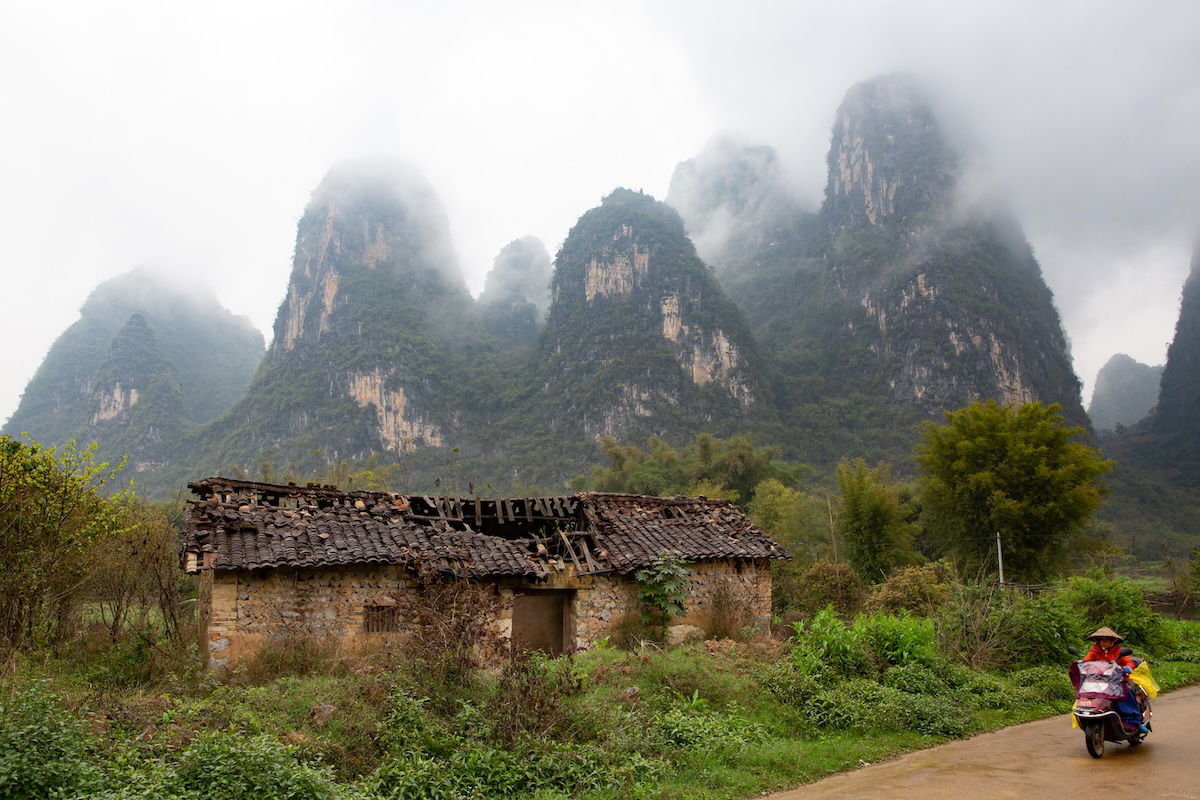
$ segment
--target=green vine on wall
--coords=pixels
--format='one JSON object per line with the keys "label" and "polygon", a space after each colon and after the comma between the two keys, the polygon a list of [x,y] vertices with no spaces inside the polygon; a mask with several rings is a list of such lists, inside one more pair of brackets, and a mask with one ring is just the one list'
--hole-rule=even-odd
{"label": "green vine on wall", "polygon": [[667,550],[660,553],[647,567],[638,570],[633,574],[638,585],[638,594],[642,607],[642,620],[647,624],[656,623],[665,625],[667,620],[683,614],[691,572],[677,552]]}

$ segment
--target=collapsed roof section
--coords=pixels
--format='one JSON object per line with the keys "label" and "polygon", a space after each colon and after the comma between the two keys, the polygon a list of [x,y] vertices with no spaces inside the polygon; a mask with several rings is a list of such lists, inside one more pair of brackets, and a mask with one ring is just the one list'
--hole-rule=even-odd
{"label": "collapsed roof section", "polygon": [[571,564],[577,575],[631,572],[648,565],[666,551],[688,561],[788,558],[788,554],[728,501],[699,498],[663,498],[587,492],[563,496],[508,498],[403,495],[370,491],[339,491],[335,487],[282,485],[212,477],[188,485],[198,498],[189,502],[183,554],[189,573],[208,568],[220,571],[336,567],[375,564],[423,566],[465,578],[512,577],[541,580]]}

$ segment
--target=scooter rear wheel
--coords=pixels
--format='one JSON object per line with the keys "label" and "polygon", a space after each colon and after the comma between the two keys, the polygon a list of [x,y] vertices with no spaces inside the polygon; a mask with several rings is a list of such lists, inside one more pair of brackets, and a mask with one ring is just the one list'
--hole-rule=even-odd
{"label": "scooter rear wheel", "polygon": [[1090,756],[1097,759],[1101,758],[1104,754],[1105,744],[1103,725],[1094,723],[1086,728],[1084,732],[1087,750]]}

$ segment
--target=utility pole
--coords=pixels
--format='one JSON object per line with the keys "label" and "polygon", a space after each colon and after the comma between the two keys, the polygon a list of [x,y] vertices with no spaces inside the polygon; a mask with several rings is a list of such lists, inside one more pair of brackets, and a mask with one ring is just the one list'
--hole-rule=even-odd
{"label": "utility pole", "polygon": [[999,575],[999,584],[1003,587],[1004,581],[1004,572],[1000,531],[996,530],[996,539]]}

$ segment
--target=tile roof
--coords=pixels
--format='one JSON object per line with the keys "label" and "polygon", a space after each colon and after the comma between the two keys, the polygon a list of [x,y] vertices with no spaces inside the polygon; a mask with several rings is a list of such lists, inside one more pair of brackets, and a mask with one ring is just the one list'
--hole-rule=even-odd
{"label": "tile roof", "polygon": [[[199,498],[189,502],[184,548],[191,570],[206,562],[218,570],[393,564],[413,566],[417,561],[463,577],[514,576],[541,579],[574,560],[583,572],[630,572],[648,564],[664,551],[673,551],[685,560],[788,558],[788,554],[728,501],[697,498],[659,498],[586,492],[571,496],[514,499],[436,498],[361,491],[341,492],[331,487],[266,484],[211,477],[189,485]],[[477,532],[482,520],[516,531],[529,535],[494,535]]]}

